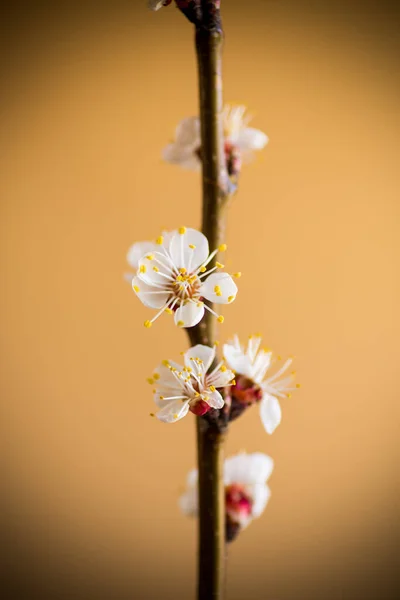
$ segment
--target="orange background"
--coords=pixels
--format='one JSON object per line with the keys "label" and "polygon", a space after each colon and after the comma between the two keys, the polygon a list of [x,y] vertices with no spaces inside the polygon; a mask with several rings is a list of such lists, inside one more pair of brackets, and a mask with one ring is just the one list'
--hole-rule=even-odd
{"label": "orange background", "polygon": [[[200,225],[199,175],[163,163],[159,155],[182,117],[197,113],[196,73],[191,27],[173,7],[151,15],[140,2],[76,9],[72,6],[16,16],[6,39],[8,61],[3,77],[1,140],[2,393],[5,503],[11,573],[31,590],[53,598],[191,598],[194,591],[196,523],[181,516],[176,503],[188,470],[195,465],[194,417],[169,427],[148,417],[154,408],[146,378],[162,357],[177,358],[188,342],[166,315],[149,331],[142,326],[150,311],[140,304],[123,278],[126,251],[134,241],[153,238],[164,228]],[[397,509],[400,405],[398,395],[399,122],[398,19],[377,4],[273,2],[225,2],[224,94],[227,101],[246,103],[255,116],[252,124],[269,134],[270,144],[244,172],[228,217],[226,266],[243,273],[236,302],[225,310],[219,340],[260,331],[277,354],[294,354],[301,389],[283,403],[283,421],[272,437],[264,433],[256,407],[232,425],[226,451],[264,451],[276,460],[270,483],[273,495],[266,511],[230,548],[228,599],[259,600],[389,598],[399,526]]]}

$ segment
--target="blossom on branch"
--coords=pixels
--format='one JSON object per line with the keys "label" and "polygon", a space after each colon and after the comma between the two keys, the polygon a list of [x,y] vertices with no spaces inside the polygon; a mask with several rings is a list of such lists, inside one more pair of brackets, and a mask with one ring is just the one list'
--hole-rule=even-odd
{"label": "blossom on branch", "polygon": [[[230,275],[220,270],[225,266],[218,262],[212,267],[207,269],[207,265],[213,260],[218,251],[223,252],[227,247],[223,244],[209,254],[208,239],[199,231],[182,227],[171,233],[167,240],[163,235],[156,239],[155,246],[149,246],[150,250],[142,255],[137,262],[137,273],[132,279],[132,288],[143,304],[158,311],[153,319],[144,321],[147,328],[164,312],[174,315],[175,324],[180,327],[193,327],[202,320],[206,309],[212,313],[221,324],[225,319],[204,302],[205,299],[218,304],[229,304],[236,298],[237,286]],[[136,248],[132,247],[130,253],[136,261]]]}
{"label": "blossom on branch", "polygon": [[236,384],[231,390],[232,399],[245,406],[260,401],[260,416],[267,433],[272,434],[281,421],[281,410],[278,398],[286,398],[291,396],[291,391],[301,386],[299,384],[293,385],[295,371],[283,378],[279,379],[287,370],[293,361],[291,357],[272,375],[267,378],[267,373],[274,362],[271,349],[267,348],[260,349],[261,343],[261,335],[249,336],[248,344],[246,350],[240,342],[236,334],[232,341],[224,345],[223,354],[228,366],[236,372]]}
{"label": "blossom on branch", "polygon": [[[264,510],[270,497],[270,489],[266,483],[272,472],[274,464],[270,457],[261,453],[255,453],[249,454],[241,453],[225,460],[223,474],[225,493],[226,523],[226,535],[227,541],[232,541],[239,531],[248,526],[252,520],[260,516]],[[186,492],[179,498],[180,509],[188,516],[198,516],[198,473],[196,469],[188,473]]]}
{"label": "blossom on branch", "polygon": [[[225,149],[227,164],[232,160],[233,155],[237,161],[239,154],[241,160],[248,162],[253,159],[254,151],[263,149],[268,142],[268,137],[262,131],[247,126],[252,117],[246,113],[246,107],[242,105],[236,106],[226,105],[222,113],[224,131]],[[175,141],[167,146],[163,152],[163,159],[170,163],[177,164],[184,168],[192,170],[199,170],[201,165],[201,142],[200,121],[199,117],[189,117],[184,119],[178,124],[175,134]]]}
{"label": "blossom on branch", "polygon": [[209,372],[214,360],[216,352],[215,347],[213,348],[199,344],[191,348],[183,354],[184,360],[184,367],[170,360],[163,361],[148,381],[154,388],[154,400],[159,409],[155,416],[162,422],[171,423],[180,420],[190,411],[196,415],[201,416],[207,413],[211,408],[216,409],[223,408],[224,400],[217,388],[223,388],[231,385],[235,374],[221,362]]}

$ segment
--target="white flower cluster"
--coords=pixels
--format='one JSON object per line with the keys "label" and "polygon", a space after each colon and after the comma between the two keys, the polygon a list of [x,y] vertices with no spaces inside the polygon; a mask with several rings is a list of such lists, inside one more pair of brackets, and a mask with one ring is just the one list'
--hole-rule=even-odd
{"label": "white flower cluster", "polygon": [[[261,336],[250,336],[246,347],[235,336],[223,348],[223,358],[219,363],[216,357],[216,349],[198,343],[183,354],[183,366],[171,360],[163,360],[148,380],[153,388],[153,398],[158,410],[155,416],[162,422],[175,423],[191,412],[199,417],[205,417],[210,412],[211,419],[218,419],[220,414],[227,420],[233,420],[250,404],[259,403],[261,420],[266,431],[271,435],[281,421],[280,399],[290,397],[291,391],[300,386],[293,383],[295,373],[286,374],[293,360],[289,358],[270,375],[270,369],[276,361],[270,349],[261,347]],[[235,300],[238,290],[233,277],[239,278],[242,273],[227,274],[223,264],[215,260],[218,252],[224,252],[227,248],[225,243],[210,251],[208,240],[202,232],[182,226],[175,230],[164,232],[156,240],[136,243],[128,250],[127,261],[135,272],[125,275],[143,305],[156,311],[155,317],[143,323],[148,329],[162,313],[173,315],[177,327],[190,328],[200,323],[207,311],[213,314],[221,324],[225,318],[214,310],[213,305],[230,304]],[[224,476],[227,540],[231,539],[264,511],[270,496],[267,481],[273,469],[273,460],[263,453],[241,453],[226,460],[224,464]],[[233,176],[240,171],[241,162],[251,160],[255,151],[260,150],[268,143],[268,137],[261,131],[248,126],[250,119],[245,106],[227,106],[222,113],[225,154],[229,176]],[[199,117],[188,117],[181,121],[176,129],[175,138],[163,151],[165,161],[193,170],[200,169],[202,156],[200,121]],[[195,516],[198,512],[198,475],[196,469],[188,475],[186,492],[180,498],[181,510],[188,515]],[[148,5],[153,11],[170,4],[171,0],[149,0]]]}

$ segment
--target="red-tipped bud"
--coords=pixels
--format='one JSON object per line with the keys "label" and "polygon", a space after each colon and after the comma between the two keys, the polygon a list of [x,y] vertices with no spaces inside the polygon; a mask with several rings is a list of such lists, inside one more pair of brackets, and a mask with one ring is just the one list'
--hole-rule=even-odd
{"label": "red-tipped bud", "polygon": [[194,414],[198,416],[202,416],[208,412],[211,408],[204,400],[200,400],[196,402],[192,404],[191,403],[189,410]]}

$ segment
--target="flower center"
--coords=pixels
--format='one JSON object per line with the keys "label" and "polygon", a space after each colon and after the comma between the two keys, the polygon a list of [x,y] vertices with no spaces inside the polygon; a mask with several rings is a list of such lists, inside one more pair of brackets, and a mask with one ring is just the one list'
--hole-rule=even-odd
{"label": "flower center", "polygon": [[192,273],[187,273],[185,268],[181,268],[179,274],[175,276],[175,281],[171,283],[171,291],[174,296],[182,303],[186,300],[200,300],[200,294],[199,292],[201,284],[201,280],[196,274]]}
{"label": "flower center", "polygon": [[225,487],[225,492],[226,512],[232,517],[242,518],[247,517],[251,514],[252,506],[252,501],[246,492],[244,486],[235,483]]}
{"label": "flower center", "polygon": [[232,387],[231,391],[232,397],[236,400],[241,404],[249,405],[259,401],[262,399],[262,390],[258,384],[257,384],[251,379],[243,375],[236,375],[236,385]]}

